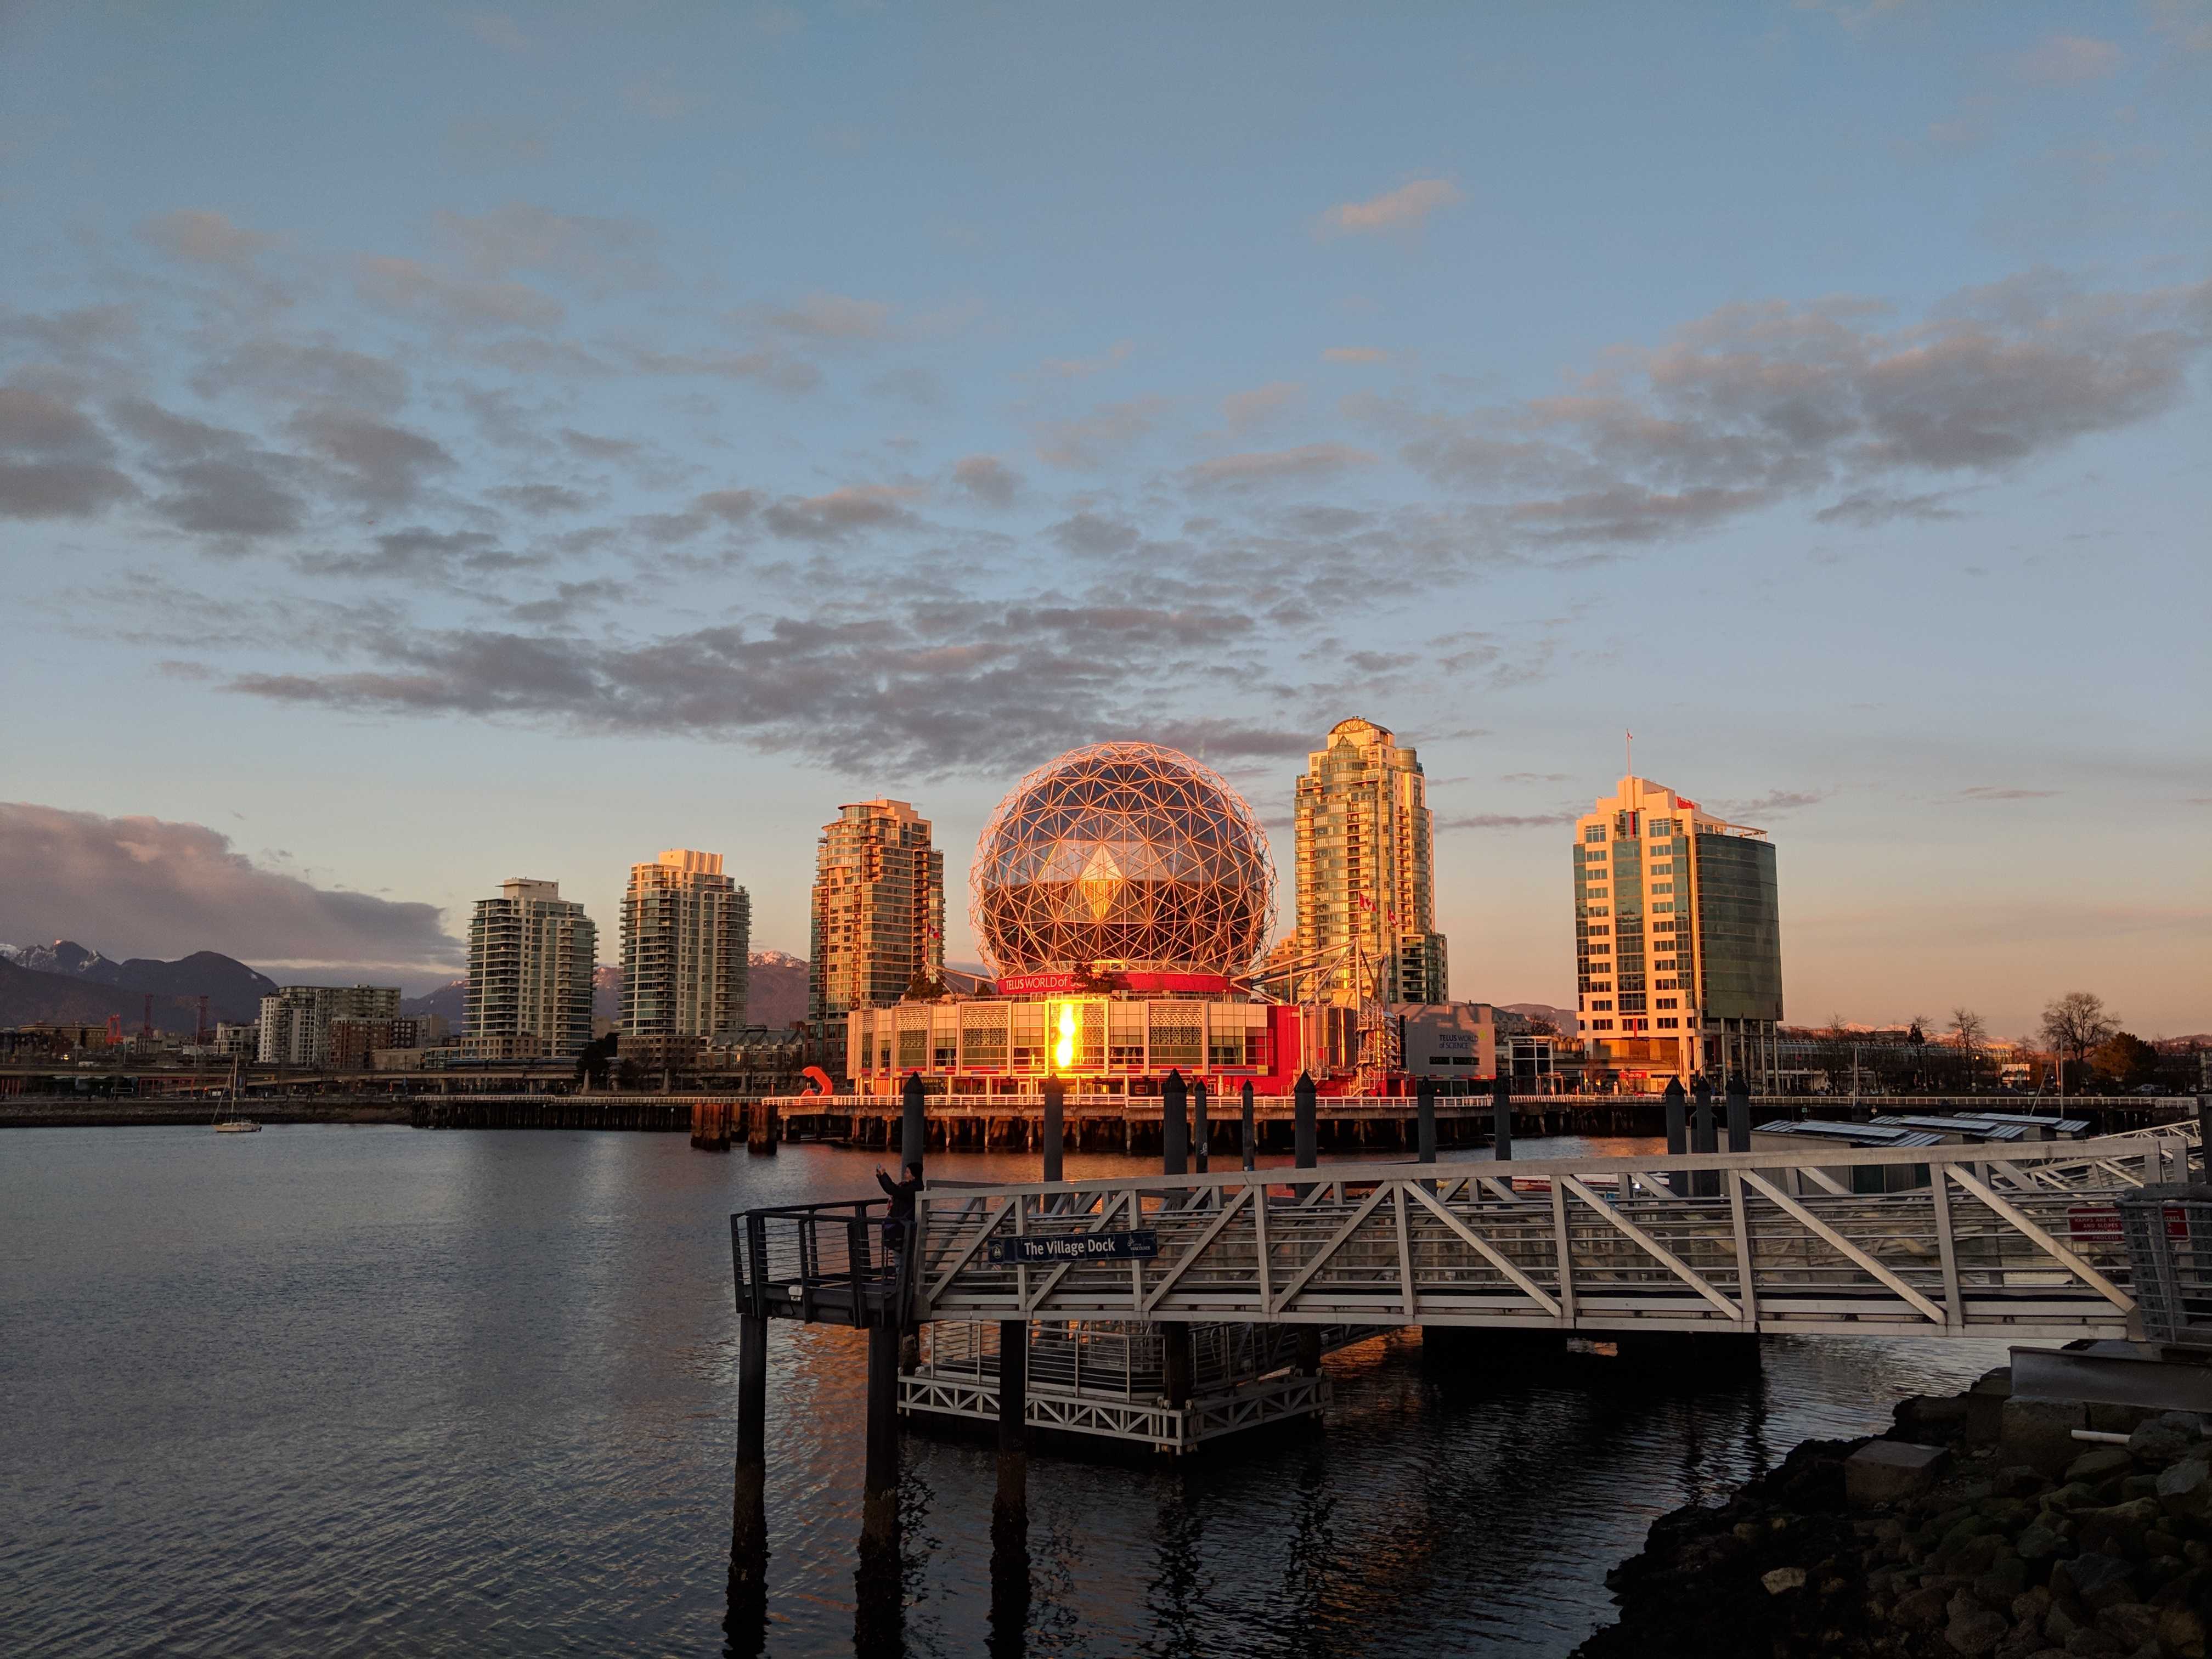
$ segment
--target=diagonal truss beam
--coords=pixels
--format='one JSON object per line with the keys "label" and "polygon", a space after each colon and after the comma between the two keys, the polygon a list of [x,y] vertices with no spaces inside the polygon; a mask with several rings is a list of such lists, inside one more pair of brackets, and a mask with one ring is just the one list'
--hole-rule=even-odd
{"label": "diagonal truss beam", "polygon": [[1378,1184],[1375,1189],[1320,1250],[1278,1294],[1272,1305],[1265,1310],[1271,1315],[1283,1310],[1308,1281],[1350,1239],[1362,1224],[1376,1211],[1392,1189],[1389,1184]]}
{"label": "diagonal truss beam", "polygon": [[1948,1323],[1942,1309],[1790,1195],[1754,1170],[1740,1171],[1744,1182],[1860,1268],[1877,1279],[1939,1328]]}
{"label": "diagonal truss beam", "polygon": [[1953,1165],[1948,1172],[1965,1190],[1996,1213],[2044,1252],[2084,1281],[2123,1312],[2132,1312],[2136,1305],[2135,1299],[2116,1286],[2081,1256],[2061,1243],[2021,1210],[1963,1170]]}
{"label": "diagonal truss beam", "polygon": [[1589,1207],[1730,1318],[1741,1323],[1742,1310],[1709,1283],[1649,1233],[1599,1198],[1585,1183],[1571,1175],[1559,1177],[1565,1188],[1580,1198]]}
{"label": "diagonal truss beam", "polygon": [[929,1291],[929,1299],[933,1300],[946,1288],[955,1276],[970,1263],[995,1229],[1018,1200],[1012,1196],[1002,1200],[985,1218],[978,1232],[938,1278]]}
{"label": "diagonal truss beam", "polygon": [[1553,1318],[1560,1316],[1560,1304],[1501,1252],[1474,1231],[1417,1183],[1407,1189],[1413,1199],[1424,1206],[1460,1238]]}
{"label": "diagonal truss beam", "polygon": [[1149,1312],[1163,1299],[1251,1197],[1254,1188],[1248,1187],[1240,1188],[1236,1196],[1222,1207],[1182,1257],[1143,1298],[1139,1311]]}

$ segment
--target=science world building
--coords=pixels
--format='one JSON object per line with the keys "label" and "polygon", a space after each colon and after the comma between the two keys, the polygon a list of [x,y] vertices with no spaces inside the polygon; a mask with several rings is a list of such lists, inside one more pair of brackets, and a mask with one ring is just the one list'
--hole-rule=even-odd
{"label": "science world building", "polygon": [[1251,975],[1275,925],[1275,876],[1267,836],[1248,805],[1219,775],[1185,754],[1150,743],[1106,743],[1074,750],[1024,777],[1001,802],[981,836],[970,874],[970,916],[975,936],[997,974],[995,996],[915,1000],[851,1013],[846,1074],[861,1093],[892,1093],[911,1073],[964,1094],[1030,1094],[1055,1077],[1087,1093],[1152,1092],[1171,1069],[1231,1089],[1249,1079],[1259,1092],[1282,1092],[1302,1070],[1349,1088],[1361,1055],[1357,1009],[1271,1002],[1258,993]]}

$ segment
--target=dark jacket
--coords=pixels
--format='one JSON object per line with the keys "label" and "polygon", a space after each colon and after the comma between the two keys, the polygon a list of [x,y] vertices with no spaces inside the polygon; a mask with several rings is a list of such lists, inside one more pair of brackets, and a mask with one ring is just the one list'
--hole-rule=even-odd
{"label": "dark jacket", "polygon": [[921,1177],[909,1174],[896,1182],[879,1170],[875,1176],[890,1200],[889,1219],[912,1222],[915,1212],[915,1195],[923,1187]]}

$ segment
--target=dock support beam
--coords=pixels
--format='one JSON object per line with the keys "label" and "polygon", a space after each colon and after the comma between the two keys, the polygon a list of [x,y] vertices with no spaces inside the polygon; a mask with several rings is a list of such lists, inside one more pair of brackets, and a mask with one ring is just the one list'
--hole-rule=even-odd
{"label": "dock support beam", "polygon": [[1726,1115],[1728,1149],[1731,1153],[1751,1151],[1750,1092],[1747,1080],[1739,1074],[1729,1079],[1726,1090]]}
{"label": "dock support beam", "polygon": [[1294,1086],[1295,1141],[1294,1162],[1297,1167],[1306,1170],[1317,1165],[1317,1089],[1309,1073],[1302,1072]]}
{"label": "dock support beam", "polygon": [[1026,1421],[1027,1322],[1004,1320],[999,1323],[999,1401],[997,1488],[992,1510],[989,1623],[986,1651],[994,1659],[1019,1659],[1024,1653],[1030,1594],[1027,1539],[1026,1478],[1030,1433]]}
{"label": "dock support beam", "polygon": [[[1687,1152],[1686,1095],[1678,1077],[1669,1079],[1663,1097],[1667,1150],[1671,1156],[1680,1156]],[[1689,1183],[1685,1172],[1678,1170],[1668,1173],[1668,1183],[1677,1197],[1686,1195]]]}
{"label": "dock support beam", "polygon": [[1434,1079],[1425,1077],[1416,1080],[1417,1134],[1417,1162],[1433,1164],[1437,1160],[1437,1127],[1435,1111],[1436,1087]]}
{"label": "dock support beam", "polygon": [[[1240,1093],[1240,1118],[1242,1169],[1249,1171],[1255,1169],[1257,1145],[1254,1089],[1250,1080],[1242,1084]],[[2212,1147],[2212,1139],[2207,1139],[2206,1145]]]}
{"label": "dock support beam", "polygon": [[740,1316],[738,1407],[738,1432],[726,1630],[732,1653],[754,1656],[764,1651],[766,1630],[765,1404],[769,1322],[766,1316],[745,1314]]}
{"label": "dock support beam", "polygon": [[1063,1121],[1065,1084],[1058,1079],[1048,1079],[1042,1085],[1042,1180],[1049,1182],[1060,1182],[1063,1178]]}
{"label": "dock support beam", "polygon": [[896,1326],[879,1324],[868,1327],[867,1380],[863,1522],[855,1587],[854,1652],[866,1659],[903,1652],[902,1589],[898,1505],[900,1462],[897,1417],[900,1334]]}
{"label": "dock support beam", "polygon": [[896,1548],[897,1528],[897,1491],[900,1470],[897,1413],[900,1331],[890,1324],[868,1327],[867,1379],[863,1524],[863,1553],[871,1547]]}
{"label": "dock support beam", "polygon": [[997,1482],[993,1516],[994,1529],[1006,1525],[1026,1527],[1026,1481],[1030,1433],[1026,1420],[1027,1322],[1013,1320],[999,1322],[999,1407],[997,1440]]}
{"label": "dock support beam", "polygon": [[1209,1173],[1210,1127],[1208,1114],[1209,1091],[1203,1078],[1194,1080],[1191,1091],[1192,1120],[1192,1172],[1200,1175]]}
{"label": "dock support beam", "polygon": [[902,1087],[902,1104],[900,1157],[902,1164],[920,1167],[924,1161],[927,1135],[923,1085],[918,1073],[909,1073]]}
{"label": "dock support beam", "polygon": [[1192,1382],[1192,1352],[1189,1327],[1182,1323],[1170,1323],[1160,1326],[1163,1340],[1164,1390],[1170,1407],[1181,1410],[1188,1407]]}
{"label": "dock support beam", "polygon": [[[1712,1090],[1710,1083],[1700,1077],[1694,1088],[1695,1105],[1691,1151],[1698,1155],[1717,1152],[1718,1146],[1712,1103]],[[1721,1181],[1717,1171],[1703,1171],[1692,1176],[1693,1197],[1718,1197]]]}
{"label": "dock support beam", "polygon": [[1498,1163],[1510,1162],[1513,1153],[1513,1108],[1512,1081],[1509,1072],[1500,1068],[1493,1081],[1493,1160]]}
{"label": "dock support beam", "polygon": [[1187,1117],[1188,1088],[1179,1069],[1171,1069],[1161,1086],[1163,1174],[1177,1176],[1188,1173],[1188,1125]]}

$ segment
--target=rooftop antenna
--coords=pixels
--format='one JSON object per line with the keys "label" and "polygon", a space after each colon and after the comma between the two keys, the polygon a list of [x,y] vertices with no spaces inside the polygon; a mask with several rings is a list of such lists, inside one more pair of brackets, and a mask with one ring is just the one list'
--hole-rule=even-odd
{"label": "rooftop antenna", "polygon": [[1633,731],[1625,728],[1625,756],[1627,776],[1633,777],[1632,752]]}

